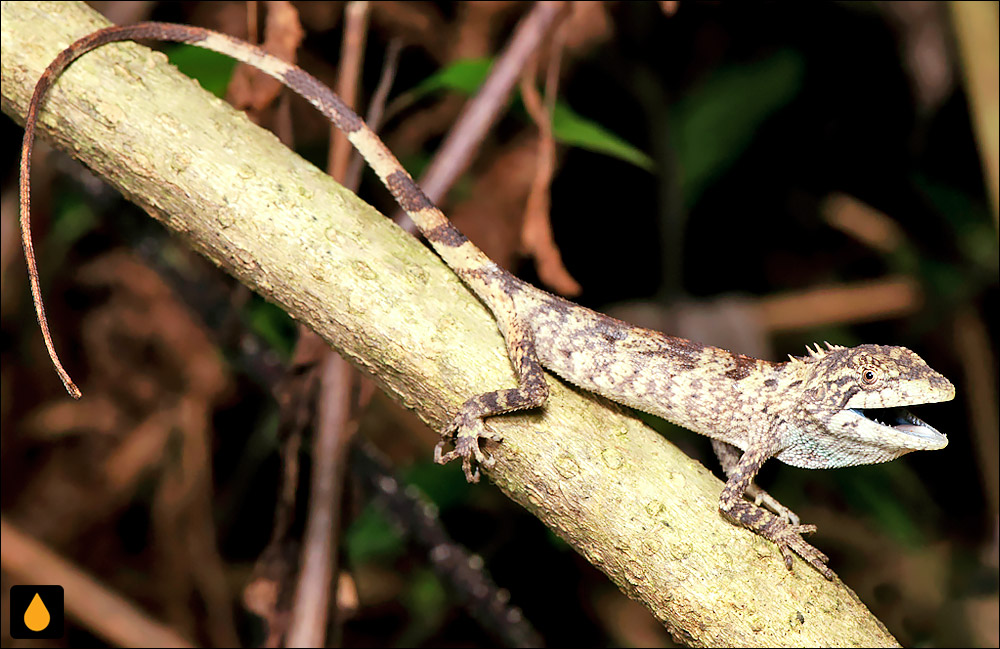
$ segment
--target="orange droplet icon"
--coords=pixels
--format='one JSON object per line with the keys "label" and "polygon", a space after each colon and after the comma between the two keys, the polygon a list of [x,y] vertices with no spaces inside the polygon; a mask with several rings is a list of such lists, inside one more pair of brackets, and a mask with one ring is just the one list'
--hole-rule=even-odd
{"label": "orange droplet icon", "polygon": [[50,623],[50,614],[37,592],[24,613],[24,622],[28,629],[34,632],[39,632],[45,629]]}

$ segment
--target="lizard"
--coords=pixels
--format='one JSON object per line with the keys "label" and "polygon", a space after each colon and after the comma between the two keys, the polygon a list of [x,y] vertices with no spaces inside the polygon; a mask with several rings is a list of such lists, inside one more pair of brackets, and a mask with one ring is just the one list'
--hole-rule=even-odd
{"label": "lizard", "polygon": [[151,22],[103,28],[79,39],[58,54],[38,80],[26,114],[20,173],[20,226],[36,314],[51,361],[70,395],[78,399],[82,394],[60,362],[46,320],[30,231],[30,160],[38,113],[49,88],[67,66],[85,53],[108,43],[138,40],[180,42],[218,52],[263,71],[306,99],[346,135],[442,260],[489,309],[501,331],[518,387],[487,391],[467,399],[441,433],[433,458],[441,465],[460,458],[467,481],[478,482],[481,470],[494,466],[495,458],[481,447],[484,440],[501,442],[503,438],[484,423],[490,416],[542,407],[549,394],[546,369],[572,384],[623,405],[660,417],[709,437],[727,478],[718,505],[724,517],[775,543],[789,570],[796,554],[830,580],[829,558],[802,538],[816,530],[752,482],[765,461],[773,457],[789,465],[806,468],[832,468],[889,461],[911,451],[944,449],[948,437],[908,412],[906,406],[953,400],[955,386],[905,347],[865,344],[849,348],[829,344],[807,348],[809,354],[782,362],[767,361],[631,325],[533,287],[497,265],[458,230],[431,201],[380,138],[335,93],[306,71],[239,39],[203,28],[167,23]]}

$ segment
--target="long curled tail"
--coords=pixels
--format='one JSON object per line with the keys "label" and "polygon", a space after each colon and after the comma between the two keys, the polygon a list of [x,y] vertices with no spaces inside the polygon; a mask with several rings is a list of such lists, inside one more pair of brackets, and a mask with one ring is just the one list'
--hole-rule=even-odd
{"label": "long curled tail", "polygon": [[36,314],[51,361],[70,395],[79,399],[81,392],[61,364],[50,334],[42,299],[30,228],[30,174],[31,154],[39,109],[55,79],[78,57],[103,45],[119,41],[148,40],[186,43],[224,54],[256,68],[273,77],[310,102],[343,132],[376,173],[441,257],[495,313],[499,290],[497,283],[487,280],[505,274],[480,250],[465,237],[426,196],[394,155],[358,115],[324,84],[297,66],[282,60],[253,45],[226,35],[199,27],[157,22],[146,22],[132,25],[106,27],[81,38],[62,51],[49,65],[37,83],[27,111],[20,166],[20,227]]}

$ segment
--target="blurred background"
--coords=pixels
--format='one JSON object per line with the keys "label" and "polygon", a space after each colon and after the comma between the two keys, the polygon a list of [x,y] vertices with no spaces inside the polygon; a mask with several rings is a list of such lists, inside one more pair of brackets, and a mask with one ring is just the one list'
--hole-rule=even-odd
{"label": "blurred background", "polygon": [[[903,645],[998,646],[998,105],[997,2],[719,3],[326,2],[89,2],[116,24],[155,19],[204,26],[263,44],[349,95],[415,177],[425,175],[433,197],[464,232],[498,262],[535,284],[632,322],[763,358],[780,360],[817,341],[906,345],[956,384],[956,400],[913,410],[949,437],[949,447],[876,466],[810,472],[769,461],[757,481],[819,531],[810,541],[831,557],[830,565]],[[51,370],[35,320],[16,229],[17,123],[3,118],[0,394],[4,611],[9,587],[38,575],[67,575],[111,594],[129,615],[95,621],[70,617],[62,644],[143,643],[147,621],[192,644],[281,645],[303,599],[296,591],[310,518],[321,505],[334,510],[334,592],[319,639],[346,646],[539,644],[670,645],[671,638],[650,614],[489,482],[468,486],[457,467],[431,463],[436,434],[361,379],[342,380],[357,405],[330,478],[337,497],[319,504],[309,482],[326,471],[314,459],[322,358],[284,314],[223,275],[72,159],[39,143],[32,182],[36,246],[51,326],[65,361],[87,397],[72,402]],[[397,210],[375,176],[331,145],[330,125],[307,104],[219,56],[186,46],[157,45],[181,68],[347,184],[388,216]],[[706,438],[649,418],[672,442],[722,476]],[[449,136],[472,100],[494,113],[455,142]],[[501,61],[516,66],[502,90],[486,82]],[[428,558],[428,548],[451,543],[462,562]],[[421,491],[387,492],[388,475]],[[520,610],[516,624],[497,597]]]}

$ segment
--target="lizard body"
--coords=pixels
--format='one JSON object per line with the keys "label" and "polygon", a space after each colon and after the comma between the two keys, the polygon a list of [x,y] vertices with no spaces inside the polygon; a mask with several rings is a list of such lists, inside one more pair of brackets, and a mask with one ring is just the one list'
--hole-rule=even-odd
{"label": "lizard body", "polygon": [[[825,556],[801,538],[816,527],[799,524],[798,517],[752,483],[759,468],[770,456],[799,467],[828,468],[886,461],[910,451],[944,448],[948,438],[903,410],[893,411],[887,426],[866,415],[866,410],[950,400],[955,388],[911,351],[900,347],[864,345],[849,349],[831,345],[781,364],[765,361],[630,325],[534,288],[499,267],[465,237],[425,195],[384,143],[330,89],[301,69],[241,40],[200,28],[160,22],[108,27],[81,38],[57,55],[37,83],[26,117],[20,179],[22,236],[36,311],[50,356],[69,393],[79,398],[80,392],[60,364],[48,331],[30,237],[29,200],[30,153],[39,108],[54,80],[77,57],[104,44],[128,40],[179,41],[219,52],[264,71],[304,97],[345,133],[444,261],[492,312],[504,339],[519,386],[485,393],[468,399],[444,430],[434,458],[441,464],[460,457],[466,477],[473,482],[480,476],[477,464],[488,468],[494,460],[481,449],[480,439],[501,440],[483,424],[486,417],[541,406],[549,395],[544,367],[574,384],[612,400],[661,417],[710,437],[728,478],[718,506],[728,518],[777,543],[790,569],[793,551],[831,579]],[[445,440],[453,436],[455,449],[444,452]]]}

